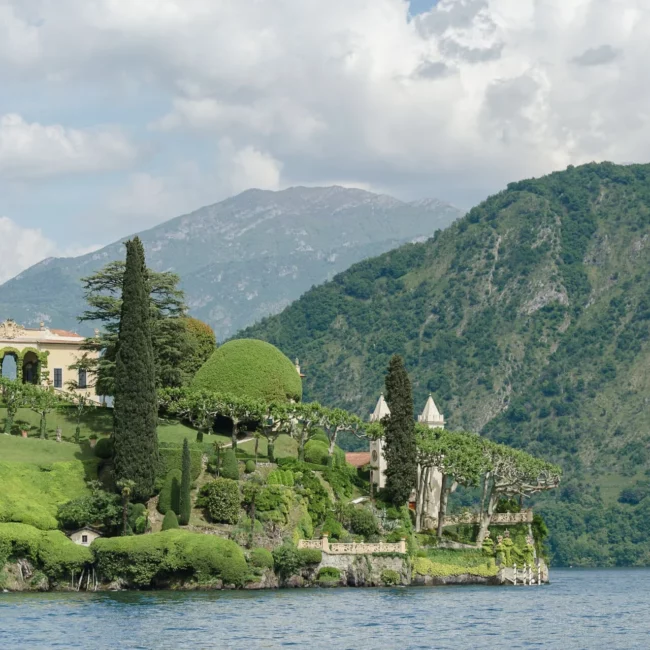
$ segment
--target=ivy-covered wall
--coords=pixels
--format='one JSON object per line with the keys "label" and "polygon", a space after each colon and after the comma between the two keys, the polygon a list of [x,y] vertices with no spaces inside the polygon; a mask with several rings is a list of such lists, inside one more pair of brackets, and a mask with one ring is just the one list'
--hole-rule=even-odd
{"label": "ivy-covered wall", "polygon": [[37,372],[40,377],[44,368],[47,368],[48,362],[49,351],[44,351],[29,347],[20,350],[13,347],[0,348],[0,377],[2,374],[2,366],[5,356],[13,356],[16,361],[16,376],[19,381],[23,381],[23,369],[26,355],[30,353],[34,354],[38,363]]}

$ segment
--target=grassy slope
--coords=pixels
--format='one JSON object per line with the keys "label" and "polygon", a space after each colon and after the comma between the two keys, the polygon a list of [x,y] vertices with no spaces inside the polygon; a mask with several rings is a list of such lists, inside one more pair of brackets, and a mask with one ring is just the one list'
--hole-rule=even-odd
{"label": "grassy slope", "polygon": [[[41,465],[33,460],[29,462],[0,462],[0,521],[16,521],[35,526],[42,529],[52,529],[57,528],[56,514],[58,505],[87,494],[86,480],[96,476],[96,465],[94,461],[85,461],[75,460]],[[41,458],[47,458],[49,454],[39,451],[35,454]],[[0,449],[5,450],[8,444],[4,441]],[[37,441],[41,445],[48,445],[47,441]]]}
{"label": "grassy slope", "polygon": [[581,564],[634,564],[650,562],[650,532],[642,506],[618,506],[603,513],[618,488],[632,486],[650,461],[650,304],[646,296],[650,277],[650,165],[619,166],[604,164],[571,169],[538,180],[516,183],[471,211],[467,216],[426,243],[408,246],[356,265],[321,287],[311,290],[282,313],[244,331],[241,335],[265,339],[300,359],[306,374],[305,398],[340,405],[367,417],[381,388],[390,354],[404,354],[413,382],[416,407],[421,409],[430,390],[453,428],[468,428],[561,463],[566,471],[562,492],[544,503],[557,532],[552,542],[557,561]]}

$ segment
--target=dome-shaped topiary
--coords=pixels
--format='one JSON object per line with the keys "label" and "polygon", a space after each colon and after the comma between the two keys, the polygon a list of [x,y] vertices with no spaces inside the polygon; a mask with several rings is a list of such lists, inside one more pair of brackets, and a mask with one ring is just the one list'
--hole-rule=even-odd
{"label": "dome-shaped topiary", "polygon": [[163,520],[162,527],[162,531],[179,528],[178,518],[173,510],[168,510]]}
{"label": "dome-shaped topiary", "polygon": [[192,387],[197,390],[206,390],[268,401],[300,401],[302,394],[302,381],[296,368],[289,358],[274,346],[266,342],[253,339],[241,339],[231,341],[218,348],[200,369],[192,381]]}

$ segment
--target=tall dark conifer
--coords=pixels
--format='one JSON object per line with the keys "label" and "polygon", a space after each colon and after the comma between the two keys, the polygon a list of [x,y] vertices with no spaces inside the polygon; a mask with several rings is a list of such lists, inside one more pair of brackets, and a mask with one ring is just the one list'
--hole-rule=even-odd
{"label": "tall dark conifer", "polygon": [[397,506],[403,505],[407,502],[412,490],[416,486],[417,475],[416,443],[411,384],[401,356],[396,355],[391,358],[385,381],[387,403],[391,413],[384,420],[385,433],[384,450],[387,463],[386,476],[386,492],[393,503]]}
{"label": "tall dark conifer", "polygon": [[146,271],[144,249],[138,237],[126,243],[127,254],[122,291],[122,304],[116,355],[114,405],[114,468],[116,481],[133,480],[133,497],[137,500],[144,500],[153,494],[157,467],[159,462],[157,432],[157,403],[154,356],[151,332],[149,291]]}
{"label": "tall dark conifer", "polygon": [[188,440],[186,437],[183,444],[182,461],[182,472],[180,496],[179,515],[179,523],[186,526],[189,522],[191,513],[191,460]]}

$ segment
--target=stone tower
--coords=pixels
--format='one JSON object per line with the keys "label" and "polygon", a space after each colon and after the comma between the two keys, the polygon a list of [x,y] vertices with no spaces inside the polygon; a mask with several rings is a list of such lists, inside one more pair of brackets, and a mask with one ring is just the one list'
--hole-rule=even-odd
{"label": "stone tower", "polygon": [[[385,488],[386,478],[385,473],[387,465],[383,451],[383,440],[372,440],[370,444],[371,462],[370,460],[371,472],[370,481],[379,489]],[[369,419],[370,422],[379,422],[386,416],[390,415],[390,410],[385,400],[383,393],[381,393],[375,408]]]}

